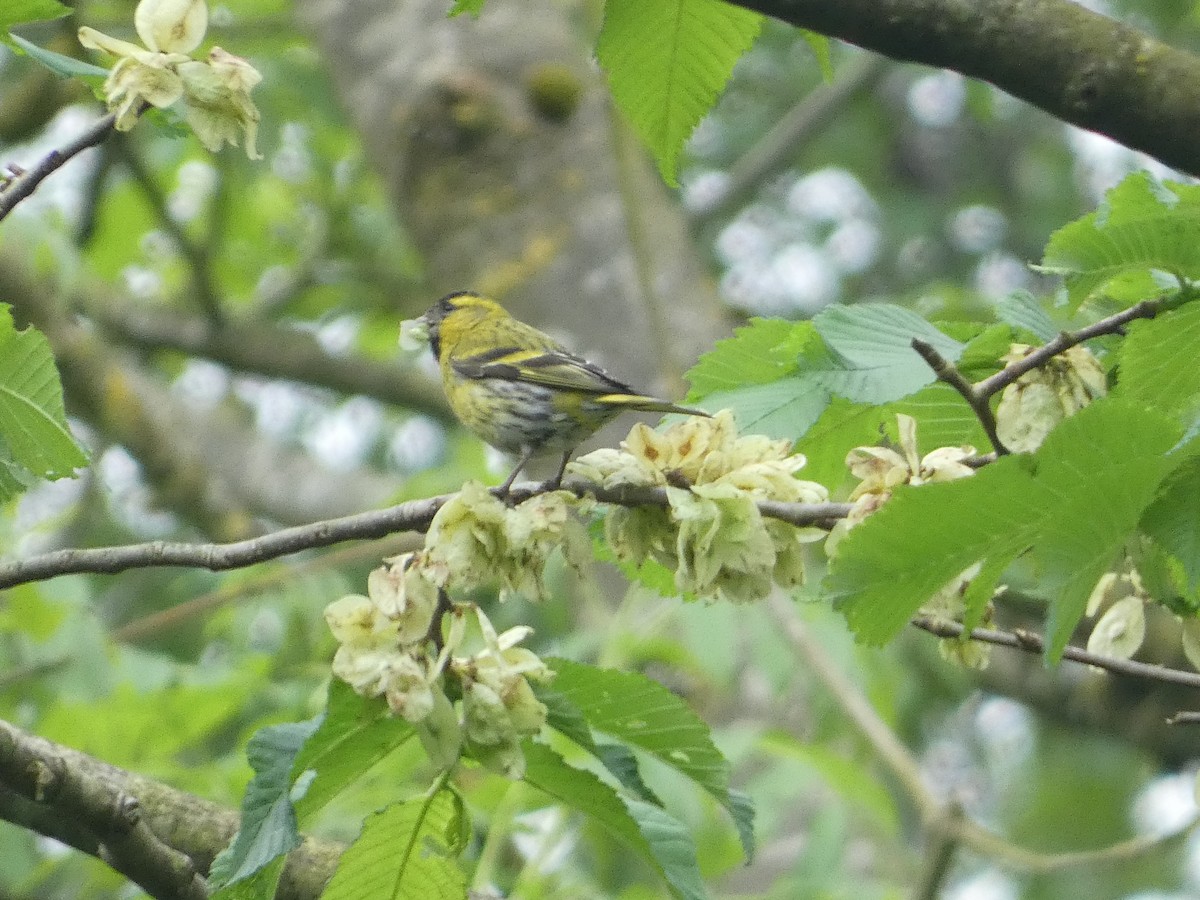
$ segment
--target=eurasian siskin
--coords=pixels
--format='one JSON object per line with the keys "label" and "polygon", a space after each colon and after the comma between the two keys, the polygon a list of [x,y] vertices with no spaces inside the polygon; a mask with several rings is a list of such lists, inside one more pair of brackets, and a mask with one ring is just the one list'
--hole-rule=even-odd
{"label": "eurasian siskin", "polygon": [[710,414],[637,393],[593,364],[569,352],[545,333],[512,317],[498,302],[468,291],[446,295],[416,321],[427,329],[430,346],[439,363],[445,393],[453,411],[465,426],[490,445],[519,455],[519,461],[500,489],[505,494],[529,459],[540,451],[558,451],[563,455],[552,486],[560,484],[570,454],[577,445],[623,410],[630,410],[706,416]]}

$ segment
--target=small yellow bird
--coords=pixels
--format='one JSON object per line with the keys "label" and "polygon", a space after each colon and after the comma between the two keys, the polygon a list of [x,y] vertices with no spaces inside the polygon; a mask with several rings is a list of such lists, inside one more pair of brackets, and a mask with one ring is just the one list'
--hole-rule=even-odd
{"label": "small yellow bird", "polygon": [[552,487],[559,487],[570,455],[576,446],[623,410],[675,413],[709,417],[709,413],[638,393],[595,365],[571,353],[542,331],[512,317],[499,303],[472,292],[456,292],[442,298],[416,321],[427,329],[430,347],[440,366],[444,390],[453,412],[466,427],[491,446],[520,456],[517,464],[500,488],[505,495],[522,469],[536,452],[553,450],[563,453]]}

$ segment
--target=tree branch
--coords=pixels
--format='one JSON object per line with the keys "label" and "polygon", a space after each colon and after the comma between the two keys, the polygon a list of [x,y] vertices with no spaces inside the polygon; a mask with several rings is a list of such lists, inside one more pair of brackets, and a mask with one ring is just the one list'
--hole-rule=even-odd
{"label": "tree branch", "polygon": [[[238,828],[237,813],[151,779],[108,764],[86,754],[26,732],[0,720],[0,818],[61,841],[106,862],[155,897],[174,898],[207,897],[207,887],[200,875],[208,871],[213,859]],[[345,847],[333,842],[308,838],[288,857],[278,894],[280,900],[317,900]]]}
{"label": "tree branch", "polygon": [[[403,503],[393,507],[285,529],[251,539],[228,543],[199,544],[157,541],[127,546],[53,551],[0,566],[0,589],[74,573],[113,574],[136,568],[159,567],[190,567],[218,571],[239,568],[298,552],[352,540],[376,539],[401,531],[425,531],[438,510],[450,497],[446,495]],[[820,526],[849,514],[850,504],[832,503],[810,504],[760,501],[758,505],[763,515],[799,526]],[[589,496],[603,502],[627,506],[655,505],[665,508],[669,502],[664,488],[627,486],[611,489],[573,479],[562,487],[580,497]],[[541,483],[529,482],[513,486],[507,495],[517,503],[543,491]]]}
{"label": "tree branch", "polygon": [[1023,375],[1041,366],[1055,356],[1076,345],[1103,335],[1120,333],[1125,325],[1137,319],[1151,319],[1164,309],[1165,299],[1142,300],[1135,305],[1074,332],[1062,332],[1057,337],[1036,349],[1020,360],[1010,364],[999,372],[973,385],[973,392],[986,400],[1017,380]]}
{"label": "tree branch", "polygon": [[918,338],[912,338],[911,345],[914,349],[932,369],[937,378],[955,389],[966,401],[978,419],[993,448],[997,457],[1007,455],[1009,451],[998,437],[996,419],[988,401],[988,396],[981,393],[965,378],[953,363],[946,359],[930,344]]}
{"label": "tree branch", "polygon": [[162,843],[144,821],[136,798],[88,771],[69,766],[63,758],[5,723],[0,723],[0,771],[10,792],[38,806],[50,808],[57,819],[75,823],[71,837],[86,845],[81,848],[101,859],[154,897],[165,900],[206,900],[208,893],[204,879],[197,874],[191,859]]}
{"label": "tree branch", "polygon": [[[1068,645],[1063,652],[1063,658],[1099,668],[1116,674],[1193,688],[1200,688],[1200,673],[1183,671],[1135,661],[1099,655],[1080,648]],[[968,632],[961,623],[922,615],[914,618],[910,624],[941,638],[961,639],[965,638],[991,644],[1013,648],[1039,656],[1044,652],[1045,644],[1041,636],[1029,631],[1010,632],[988,629],[974,629]]]}
{"label": "tree branch", "polygon": [[1101,133],[1184,172],[1200,175],[1195,147],[1200,145],[1200,58],[1171,47],[1131,27],[1068,0],[990,0],[986,4],[952,0],[734,0],[739,5],[897,59],[946,68],[987,81],[1069,123]]}
{"label": "tree branch", "polygon": [[85,149],[99,144],[112,132],[116,116],[111,113],[100,119],[61,149],[52,150],[32,168],[21,173],[0,191],[0,220],[4,219],[20,202],[32,194],[47,177]]}

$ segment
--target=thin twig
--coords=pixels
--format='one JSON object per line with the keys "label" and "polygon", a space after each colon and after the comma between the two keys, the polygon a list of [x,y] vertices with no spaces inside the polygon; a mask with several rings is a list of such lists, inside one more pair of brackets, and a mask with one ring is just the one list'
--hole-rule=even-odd
{"label": "thin twig", "polygon": [[[200,544],[158,541],[123,546],[55,551],[0,565],[0,589],[74,573],[113,574],[136,568],[159,567],[189,567],[218,571],[240,568],[298,552],[353,540],[375,539],[399,532],[426,530],[437,511],[450,497],[446,495],[404,503],[384,509],[288,528],[251,539],[228,543]],[[798,526],[819,526],[848,515],[851,504],[831,503],[809,504],[760,501],[761,514]],[[590,496],[599,501],[626,506],[652,505],[666,507],[669,499],[664,488],[627,486],[611,489],[573,479],[562,487],[581,497]],[[508,497],[519,502],[541,492],[542,485],[534,481],[513,486]]]}
{"label": "thin twig", "polygon": [[[1080,648],[1069,645],[1063,649],[1062,658],[1096,667],[1116,674],[1200,689],[1200,673],[1183,671],[1145,663],[1099,655]],[[967,632],[961,623],[924,616],[916,616],[911,624],[938,637],[960,639],[964,637],[985,643],[1008,647],[1039,655],[1044,652],[1045,643],[1042,637],[1030,631],[1011,632],[989,629],[974,629]]]}
{"label": "thin twig", "polygon": [[988,395],[982,393],[969,382],[952,362],[946,359],[930,344],[918,338],[913,338],[910,343],[912,347],[930,367],[937,378],[955,389],[966,401],[978,419],[997,456],[1007,455],[1009,451],[998,436],[996,419],[988,401]]}
{"label": "thin twig", "polygon": [[4,219],[20,202],[32,194],[47,177],[85,149],[98,145],[112,132],[116,118],[115,114],[109,113],[95,122],[77,137],[61,148],[52,150],[33,167],[24,172],[8,184],[0,193],[0,220]]}
{"label": "thin twig", "polygon": [[1017,380],[1023,375],[1044,364],[1055,356],[1076,345],[1103,335],[1119,333],[1125,324],[1138,319],[1153,319],[1165,306],[1166,300],[1161,298],[1143,301],[1118,313],[1100,320],[1074,332],[1062,332],[1057,337],[1033,351],[1022,359],[1010,364],[999,372],[973,385],[973,392],[986,400]]}

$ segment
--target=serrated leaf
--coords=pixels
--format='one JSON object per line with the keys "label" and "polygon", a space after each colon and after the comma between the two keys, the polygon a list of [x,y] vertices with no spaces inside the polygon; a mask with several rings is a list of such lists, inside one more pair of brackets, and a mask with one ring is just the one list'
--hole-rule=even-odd
{"label": "serrated leaf", "polygon": [[547,707],[547,724],[589,752],[595,752],[595,742],[587,723],[578,707],[565,695],[546,684],[534,683],[532,687],[537,699]]}
{"label": "serrated leaf", "polygon": [[357,840],[343,853],[335,873],[322,895],[322,900],[462,900],[466,895],[466,877],[455,859],[464,848],[465,816],[461,798],[454,791],[442,790],[430,796],[392,805],[367,817]]}
{"label": "serrated leaf", "polygon": [[595,756],[626,790],[639,799],[663,807],[662,800],[643,782],[637,758],[625,744],[602,742],[595,746]]}
{"label": "serrated leaf", "polygon": [[957,361],[958,370],[970,381],[976,381],[995,373],[1003,367],[1000,358],[1009,352],[1014,338],[1013,330],[1008,324],[994,324],[983,329],[968,339]]}
{"label": "serrated leaf", "polygon": [[1186,592],[1192,596],[1200,586],[1200,516],[1196,515],[1195,497],[1200,496],[1200,460],[1193,458],[1182,465],[1166,480],[1158,498],[1147,510],[1142,521],[1142,527],[1161,547],[1178,561],[1186,575]]}
{"label": "serrated leaf", "polygon": [[735,390],[752,385],[770,383],[796,370],[796,358],[807,344],[820,341],[811,322],[796,323],[776,318],[754,318],[746,325],[736,329],[732,337],[718,341],[711,350],[705,353],[685,376],[692,387],[687,399],[693,402],[715,392]]}
{"label": "serrated leaf", "polygon": [[71,9],[55,0],[6,0],[0,8],[0,32],[6,33],[13,27],[31,22],[56,20],[70,14]]}
{"label": "serrated leaf", "polygon": [[856,402],[877,404],[897,400],[937,380],[932,370],[912,348],[912,340],[917,337],[927,342],[949,361],[957,361],[965,345],[949,337],[918,315],[901,307],[888,304],[860,304],[853,306],[831,306],[819,313],[812,322],[830,351],[826,358],[815,357],[801,363],[801,371],[814,377],[818,383],[834,394]]}
{"label": "serrated leaf", "polygon": [[795,376],[782,378],[769,384],[759,384],[735,390],[718,392],[709,395],[703,402],[704,407],[712,411],[728,408],[732,410],[739,432],[743,434],[762,434],[772,438],[794,441],[804,435],[816,422],[827,407],[830,400],[830,393],[808,377]]}
{"label": "serrated leaf", "polygon": [[712,742],[708,726],[678,697],[660,684],[640,674],[598,668],[557,658],[546,661],[555,673],[554,687],[575,705],[592,728],[649,753],[694,781],[724,806],[733,818],[748,859],[754,852],[753,818],[730,799],[728,763]]}
{"label": "serrated leaf", "polygon": [[86,465],[87,457],[75,442],[67,426],[59,376],[46,338],[34,328],[16,330],[9,306],[0,304],[0,437],[14,461],[39,477],[53,479],[73,476],[76,468]]}
{"label": "serrated leaf", "polygon": [[339,678],[330,681],[325,712],[318,726],[297,754],[291,770],[291,779],[294,784],[308,770],[316,776],[308,783],[302,796],[293,799],[298,821],[306,821],[338,793],[415,734],[410,724],[401,718],[389,714],[386,702],[379,698],[361,698]]}
{"label": "serrated leaf", "polygon": [[525,782],[594,819],[642,856],[667,881],[673,896],[686,900],[703,900],[708,896],[699,869],[694,843],[683,825],[653,804],[622,796],[590,772],[570,766],[555,752],[544,745],[528,741],[523,745],[526,761]]}
{"label": "serrated leaf", "polygon": [[80,60],[40,47],[17,35],[9,34],[8,42],[55,74],[65,78],[78,77],[97,89],[109,75],[108,70]]}
{"label": "serrated leaf", "polygon": [[762,25],[762,15],[716,0],[608,0],[596,54],[608,73],[612,95],[656,159],[662,178],[676,187],[678,162],[684,143],[718,97],[739,58],[752,45]]}
{"label": "serrated leaf", "polygon": [[908,414],[917,420],[919,448],[922,455],[938,447],[970,445],[982,451],[989,449],[986,436],[977,418],[959,394],[952,387],[938,381],[908,397],[887,405],[884,423],[890,433],[895,429],[895,414]]}
{"label": "serrated leaf", "polygon": [[834,490],[848,479],[849,475],[845,462],[846,454],[855,446],[874,445],[883,437],[882,425],[888,416],[880,407],[854,403],[836,396],[816,422],[797,444],[797,449],[806,456],[807,462],[801,473],[801,477],[819,482]]}
{"label": "serrated leaf", "polygon": [[1156,271],[1195,281],[1200,275],[1200,186],[1168,182],[1160,183],[1146,172],[1133,173],[1107,193],[1100,209],[1057,230],[1048,241],[1040,271],[1064,276],[1073,308],[1102,290],[1111,298],[1127,305],[1163,289],[1151,276]]}
{"label": "serrated leaf", "polygon": [[595,741],[590,728],[582,713],[574,703],[563,694],[550,687],[540,685],[534,687],[535,696],[547,707],[547,724],[570,739],[600,762],[611,775],[625,788],[633,794],[647,801],[662,804],[642,779],[636,758],[626,745]]}
{"label": "serrated leaf", "polygon": [[1055,662],[1082,615],[1089,592],[1124,544],[1175,462],[1165,456],[1178,440],[1181,429],[1160,414],[1107,398],[1088,407],[1059,426],[1032,457],[1006,456],[970,477],[953,482],[901,488],[883,508],[847,535],[832,566],[827,588],[861,641],[878,644],[895,636],[922,604],[970,566],[984,563],[975,591],[986,596],[1009,562],[1028,550],[1041,578],[1039,588],[1050,601],[1046,657]]}
{"label": "serrated leaf", "polygon": [[1026,330],[1043,342],[1047,342],[1056,337],[1060,329],[1056,328],[1041,302],[1027,291],[1018,291],[1004,297],[996,303],[996,311],[998,318],[1016,328]]}
{"label": "serrated leaf", "polygon": [[1200,404],[1200,366],[1196,365],[1197,356],[1196,349],[1200,344],[1200,303],[1194,302],[1161,314],[1152,320],[1134,322],[1129,325],[1127,337],[1121,344],[1119,377],[1117,392],[1128,399],[1190,418]]}
{"label": "serrated leaf", "polygon": [[28,489],[36,480],[25,468],[15,463],[11,458],[2,438],[0,438],[0,503],[3,503]]}
{"label": "serrated leaf", "polygon": [[274,897],[286,860],[284,856],[279,856],[249,876],[236,882],[219,887],[212,895],[211,900],[261,900],[265,897]]}
{"label": "serrated leaf", "polygon": [[248,742],[247,757],[255,774],[247,788],[243,801],[241,826],[228,847],[217,856],[211,867],[210,880],[219,886],[236,883],[250,877],[299,845],[300,841],[296,816],[290,798],[292,769],[297,753],[319,726],[320,716],[306,722],[267,726],[259,730]]}

